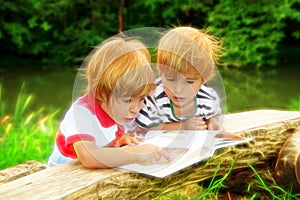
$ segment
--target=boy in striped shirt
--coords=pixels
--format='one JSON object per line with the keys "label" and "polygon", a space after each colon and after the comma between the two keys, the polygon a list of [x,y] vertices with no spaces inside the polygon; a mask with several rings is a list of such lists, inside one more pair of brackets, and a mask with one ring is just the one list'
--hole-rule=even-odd
{"label": "boy in striped shirt", "polygon": [[143,131],[154,130],[195,130],[220,129],[222,120],[221,113],[220,98],[214,89],[207,86],[205,83],[213,78],[214,74],[214,68],[218,61],[219,53],[222,48],[220,41],[216,38],[210,35],[205,31],[200,30],[190,27],[177,27],[168,31],[159,41],[157,59],[157,66],[160,77],[156,81],[157,86],[154,92],[145,98],[144,105],[136,117],[136,122]]}

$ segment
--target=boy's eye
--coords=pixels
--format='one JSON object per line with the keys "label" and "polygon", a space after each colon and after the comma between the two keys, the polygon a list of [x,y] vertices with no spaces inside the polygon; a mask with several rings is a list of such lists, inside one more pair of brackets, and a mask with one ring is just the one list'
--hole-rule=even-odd
{"label": "boy's eye", "polygon": [[130,103],[131,101],[131,99],[123,99],[123,102],[126,103]]}
{"label": "boy's eye", "polygon": [[175,81],[175,79],[173,78],[166,78],[166,80],[172,82],[170,81]]}
{"label": "boy's eye", "polygon": [[195,81],[191,81],[187,80],[186,82],[189,84],[193,84],[194,82]]}

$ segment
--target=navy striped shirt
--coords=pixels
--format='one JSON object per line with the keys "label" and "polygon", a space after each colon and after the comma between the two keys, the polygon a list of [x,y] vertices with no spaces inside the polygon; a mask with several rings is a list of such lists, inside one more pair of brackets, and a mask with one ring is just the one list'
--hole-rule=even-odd
{"label": "navy striped shirt", "polygon": [[204,119],[208,119],[214,116],[221,114],[220,101],[218,96],[214,89],[206,86],[207,85],[202,85],[200,89],[195,97],[195,111],[194,115],[184,118],[177,117],[173,111],[174,111],[172,103],[165,93],[163,89],[163,85],[160,77],[159,79],[156,80],[157,86],[154,92],[149,96],[145,97],[144,104],[142,108],[138,114],[136,118],[136,123],[142,128],[146,128],[158,125],[162,123],[173,122],[177,122],[186,120],[194,116],[200,117]]}

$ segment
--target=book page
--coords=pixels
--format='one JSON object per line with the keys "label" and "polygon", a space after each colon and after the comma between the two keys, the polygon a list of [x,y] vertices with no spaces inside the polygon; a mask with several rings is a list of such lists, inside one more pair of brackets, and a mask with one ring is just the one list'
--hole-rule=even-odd
{"label": "book page", "polygon": [[215,149],[218,149],[231,146],[245,143],[249,142],[253,140],[253,138],[246,138],[239,140],[232,140],[229,138],[218,138],[217,143],[215,147]]}
{"label": "book page", "polygon": [[216,150],[222,148],[249,142],[253,140],[253,138],[247,138],[236,135],[228,132],[210,131],[196,131],[196,140],[194,141],[199,141],[198,138],[205,142],[201,146],[197,145],[197,142],[194,142],[187,153],[179,159],[174,162],[172,166],[162,169],[154,174],[149,174],[158,177],[163,177],[170,174],[174,173],[180,170],[188,167],[194,164],[202,161],[210,157],[212,157]]}
{"label": "book page", "polygon": [[231,133],[226,131],[222,131],[218,136],[217,143],[216,141],[215,149],[218,149],[226,147],[240,144],[249,142],[253,140],[253,138],[247,138]]}
{"label": "book page", "polygon": [[217,135],[220,133],[217,131],[189,131],[185,130],[171,131],[165,131],[150,131],[145,135],[145,140],[142,144],[148,143],[157,145],[167,151],[170,156],[172,161],[168,162],[165,160],[161,160],[157,163],[153,165],[147,166],[136,164],[124,165],[119,168],[124,169],[137,172],[159,177],[163,177],[179,170],[201,160],[209,157],[213,154],[215,145],[217,141]]}

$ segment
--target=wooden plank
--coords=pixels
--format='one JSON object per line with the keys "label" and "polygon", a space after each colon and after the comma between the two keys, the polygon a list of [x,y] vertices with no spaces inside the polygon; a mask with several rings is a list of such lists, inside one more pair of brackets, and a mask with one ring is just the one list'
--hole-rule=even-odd
{"label": "wooden plank", "polygon": [[253,110],[255,111],[250,111],[231,114],[225,115],[224,125],[225,129],[229,130],[229,131],[237,133],[240,132],[247,130],[254,129],[258,127],[262,127],[267,125],[290,120],[294,119],[298,119],[300,116],[300,112],[295,111],[291,111],[269,110]]}
{"label": "wooden plank", "polygon": [[[90,170],[82,168],[77,162],[73,162],[66,164],[49,168],[46,169],[5,184],[1,186],[0,193],[0,199],[58,199],[64,198],[68,196],[72,195],[72,193],[82,191],[89,193],[89,190],[93,190],[97,187],[97,183],[117,174],[123,174],[119,171],[111,170]],[[91,199],[97,199],[97,194],[91,192]]]}
{"label": "wooden plank", "polygon": [[17,179],[28,175],[42,170],[46,168],[47,167],[45,164],[35,161],[27,161],[29,162],[5,169],[0,171],[0,185]]}
{"label": "wooden plank", "polygon": [[[150,199],[160,194],[175,190],[184,186],[205,180],[213,175],[218,164],[221,163],[219,174],[226,173],[233,160],[234,162],[234,169],[248,168],[248,163],[266,164],[271,158],[276,157],[278,151],[286,139],[292,134],[292,130],[300,126],[300,112],[289,112],[291,113],[276,111],[261,110],[234,114],[226,116],[225,127],[226,128],[242,135],[254,137],[254,142],[247,145],[240,146],[223,149],[217,152],[214,157],[210,159],[205,163],[200,163],[171,176],[163,179],[158,179],[142,175],[110,169],[104,170],[91,170],[81,167],[76,161],[62,165],[45,169],[41,171],[7,183],[0,186],[0,199],[28,199],[32,200],[37,199],[109,199],[137,199],[141,198]],[[263,126],[256,126],[263,122]]]}

